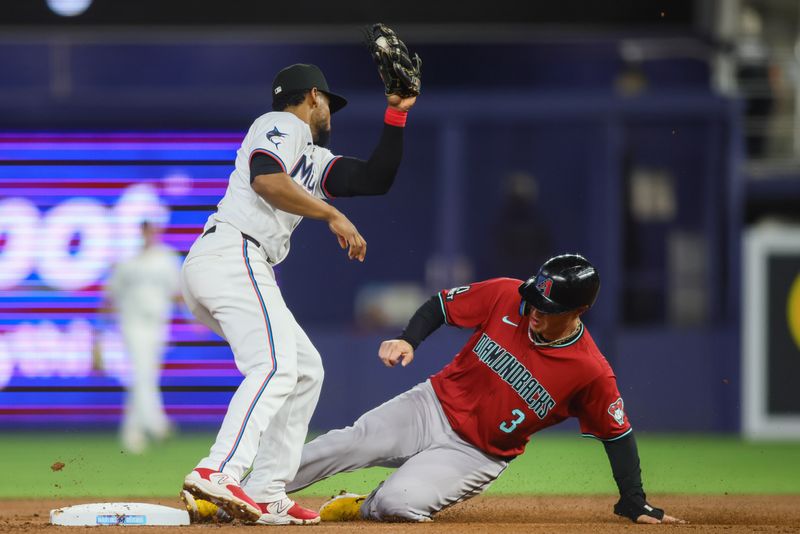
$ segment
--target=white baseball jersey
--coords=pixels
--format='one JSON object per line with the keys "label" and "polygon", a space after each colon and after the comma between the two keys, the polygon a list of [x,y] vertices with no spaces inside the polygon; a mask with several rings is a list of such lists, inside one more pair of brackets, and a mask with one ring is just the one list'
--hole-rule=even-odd
{"label": "white baseball jersey", "polygon": [[257,240],[264,249],[271,264],[280,263],[288,255],[291,234],[303,217],[274,208],[252,189],[250,178],[250,159],[259,153],[273,157],[289,175],[311,195],[320,199],[328,198],[324,189],[324,181],[333,163],[337,158],[329,150],[314,145],[309,126],[293,114],[286,112],[270,112],[261,116],[252,124],[237,153],[234,170],[230,176],[228,188],[215,213],[210,216],[206,226],[206,230],[219,221],[226,222]]}

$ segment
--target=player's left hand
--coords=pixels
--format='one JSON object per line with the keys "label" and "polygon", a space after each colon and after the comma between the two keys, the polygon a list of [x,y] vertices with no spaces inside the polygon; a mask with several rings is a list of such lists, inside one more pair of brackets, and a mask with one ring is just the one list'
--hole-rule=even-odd
{"label": "player's left hand", "polygon": [[379,348],[379,357],[386,367],[394,367],[398,362],[404,367],[413,361],[414,355],[414,348],[406,341],[401,339],[385,340]]}
{"label": "player's left hand", "polygon": [[387,102],[389,106],[394,108],[400,111],[406,112],[410,110],[416,102],[417,96],[406,97],[402,97],[395,94],[387,95]]}
{"label": "player's left hand", "polygon": [[614,514],[626,517],[632,521],[639,524],[682,524],[687,522],[685,521],[665,514],[664,510],[650,505],[645,499],[644,495],[632,495],[634,496],[621,497],[614,507]]}
{"label": "player's left hand", "polygon": [[643,524],[683,524],[687,523],[687,521],[665,514],[664,515],[661,520],[651,516],[643,514],[636,518],[636,523]]}

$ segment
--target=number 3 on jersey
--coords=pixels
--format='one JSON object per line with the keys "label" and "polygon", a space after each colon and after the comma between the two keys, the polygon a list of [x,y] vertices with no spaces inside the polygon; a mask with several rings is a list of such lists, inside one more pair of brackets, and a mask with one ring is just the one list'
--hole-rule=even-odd
{"label": "number 3 on jersey", "polygon": [[509,423],[501,422],[499,426],[500,430],[506,433],[510,433],[514,431],[519,424],[525,420],[525,415],[522,411],[518,409],[514,409],[511,414],[517,417]]}

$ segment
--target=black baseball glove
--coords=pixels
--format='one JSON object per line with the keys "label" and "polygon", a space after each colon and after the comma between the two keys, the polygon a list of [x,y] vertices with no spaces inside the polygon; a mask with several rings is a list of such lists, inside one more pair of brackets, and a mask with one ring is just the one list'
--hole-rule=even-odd
{"label": "black baseball glove", "polygon": [[614,514],[626,517],[635,523],[640,515],[646,515],[661,520],[664,516],[664,510],[653,507],[647,503],[645,495],[633,495],[629,496],[621,497],[614,507]]}
{"label": "black baseball glove", "polygon": [[386,95],[395,94],[405,98],[419,95],[421,86],[421,60],[417,54],[410,56],[406,46],[398,37],[392,29],[379,22],[364,28],[365,42],[374,60],[378,67],[380,76],[385,86]]}

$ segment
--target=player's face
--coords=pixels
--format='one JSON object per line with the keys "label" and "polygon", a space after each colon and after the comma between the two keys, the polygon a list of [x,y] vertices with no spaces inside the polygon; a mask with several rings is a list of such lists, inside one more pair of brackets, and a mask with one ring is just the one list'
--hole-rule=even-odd
{"label": "player's face", "polygon": [[316,100],[317,106],[312,109],[310,127],[314,144],[323,147],[327,146],[330,139],[331,129],[331,116],[328,96],[319,91],[316,91]]}

